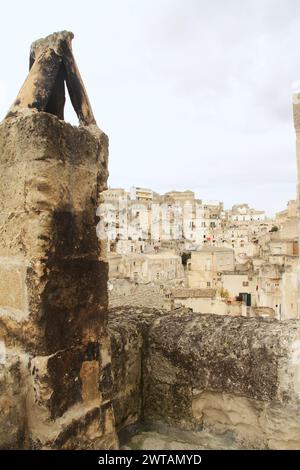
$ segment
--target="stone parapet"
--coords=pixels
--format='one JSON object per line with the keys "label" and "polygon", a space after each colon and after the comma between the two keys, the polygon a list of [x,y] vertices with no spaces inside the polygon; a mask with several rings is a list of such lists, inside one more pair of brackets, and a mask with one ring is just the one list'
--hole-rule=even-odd
{"label": "stone parapet", "polygon": [[[121,397],[127,399],[126,411],[116,406],[116,418],[119,428],[135,422],[165,424],[187,430],[205,430],[223,434],[231,432],[243,447],[258,448],[274,448],[295,449],[300,447],[300,320],[283,321],[202,314],[179,314],[146,309],[143,315],[141,308],[136,314],[133,308],[122,307],[114,310],[108,324],[112,340],[112,364],[115,377],[114,394],[116,401],[122,403]],[[140,371],[137,377],[130,373],[132,365],[132,349]],[[124,390],[142,393],[139,404]],[[118,354],[124,350],[129,354]]]}

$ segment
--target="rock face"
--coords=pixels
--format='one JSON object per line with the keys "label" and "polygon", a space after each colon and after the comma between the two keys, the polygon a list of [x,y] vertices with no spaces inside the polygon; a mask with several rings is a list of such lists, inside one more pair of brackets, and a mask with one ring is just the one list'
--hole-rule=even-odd
{"label": "rock face", "polygon": [[[107,333],[107,265],[96,234],[96,212],[101,191],[106,188],[108,151],[108,137],[97,127],[71,51],[71,33],[57,33],[32,45],[31,70],[18,96],[7,117],[0,125],[0,339],[1,353],[0,368],[1,406],[0,423],[0,448],[117,448],[111,399],[112,387],[109,339]],[[64,79],[71,90],[71,98],[81,123],[86,125],[77,129],[59,119],[63,114],[64,95]]]}
{"label": "rock face", "polygon": [[[126,395],[124,390],[141,390],[142,400],[138,408],[134,399],[127,400],[126,411],[116,406],[116,418],[119,428],[139,420],[145,423],[164,423],[181,429],[197,431],[202,430],[233,434],[240,445],[258,448],[300,448],[300,323],[297,319],[281,322],[274,320],[249,319],[240,317],[232,318],[214,315],[189,314],[179,315],[153,311],[140,312],[136,317],[133,309],[114,309],[109,328],[112,336],[112,364],[116,380],[114,393],[117,401]],[[140,364],[139,376],[132,377],[131,368],[132,349],[136,357],[135,362]],[[130,354],[119,355],[122,348]]]}

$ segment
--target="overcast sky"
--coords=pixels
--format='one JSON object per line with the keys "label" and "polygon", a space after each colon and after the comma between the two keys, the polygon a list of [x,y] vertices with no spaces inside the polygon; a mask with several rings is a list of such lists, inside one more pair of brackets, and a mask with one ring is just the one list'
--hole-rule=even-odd
{"label": "overcast sky", "polygon": [[[1,47],[0,110],[2,119],[10,106],[27,74],[30,42],[58,30],[67,29],[74,32],[73,47],[76,59],[88,92],[98,124],[110,137],[110,187],[128,187],[135,185],[150,187],[157,191],[193,189],[201,199],[222,199],[227,207],[240,202],[246,202],[258,209],[265,209],[270,213],[284,208],[288,200],[296,197],[296,174],[295,141],[292,117],[291,95],[293,83],[300,79],[300,0],[80,0],[22,1],[1,2],[1,17],[0,40]],[[66,117],[73,123],[77,122],[69,108]]]}

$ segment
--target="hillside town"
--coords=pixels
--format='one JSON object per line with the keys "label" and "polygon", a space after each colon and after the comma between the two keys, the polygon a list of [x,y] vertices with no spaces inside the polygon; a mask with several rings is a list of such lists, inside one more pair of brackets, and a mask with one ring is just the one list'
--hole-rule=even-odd
{"label": "hillside town", "polygon": [[161,195],[147,188],[133,187],[129,191],[119,188],[110,188],[103,193],[98,212],[100,219],[97,229],[99,238],[106,241],[109,267],[109,281],[108,286],[111,306],[131,305],[163,308],[169,310],[183,309],[198,313],[210,313],[222,315],[271,318],[281,320],[300,317],[297,305],[298,225],[297,216],[297,204],[295,200],[288,201],[286,209],[276,214],[274,218],[268,218],[263,210],[252,209],[248,204],[237,204],[225,211],[223,202],[198,200],[193,191],[171,191]]}

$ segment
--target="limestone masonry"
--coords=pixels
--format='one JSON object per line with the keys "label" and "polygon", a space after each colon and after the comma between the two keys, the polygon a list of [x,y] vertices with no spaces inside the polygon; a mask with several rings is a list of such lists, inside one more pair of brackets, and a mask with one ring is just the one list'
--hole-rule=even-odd
{"label": "limestone masonry", "polygon": [[[77,128],[67,124],[54,114],[39,110],[40,103],[34,100],[28,108],[25,101],[19,98],[0,128],[0,338],[6,349],[6,357],[0,371],[1,394],[0,399],[0,447],[5,448],[112,448],[117,446],[111,397],[112,384],[109,343],[107,332],[107,267],[95,232],[97,206],[100,192],[106,187],[108,148],[108,137],[94,124]],[[40,64],[44,55],[52,54],[53,36],[43,42],[36,59]],[[44,86],[44,95],[50,94],[52,85],[46,80],[49,68],[40,72],[45,81],[39,81],[39,87]],[[29,96],[32,71],[24,84],[26,91],[22,96]],[[61,44],[65,44],[65,34],[53,37]],[[33,79],[40,80],[39,72]]]}
{"label": "limestone masonry", "polygon": [[110,312],[109,327],[112,343],[112,363],[115,380],[114,389],[114,407],[118,431],[130,430],[141,422],[155,430],[167,423],[173,429],[191,431],[213,432],[217,436],[230,436],[236,449],[240,444],[245,448],[300,449],[300,320],[281,322],[274,320],[235,318],[213,315],[168,313],[160,310],[117,307]]}

